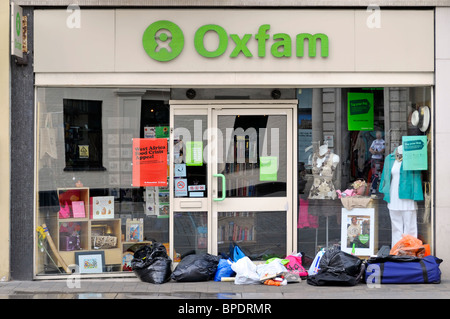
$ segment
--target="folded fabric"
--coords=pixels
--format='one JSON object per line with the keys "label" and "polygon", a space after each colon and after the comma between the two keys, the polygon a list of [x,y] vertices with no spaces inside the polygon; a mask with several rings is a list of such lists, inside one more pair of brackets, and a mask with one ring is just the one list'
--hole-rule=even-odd
{"label": "folded fabric", "polygon": [[342,204],[347,210],[351,210],[354,208],[366,208],[369,204],[372,198],[368,197],[352,196],[350,197],[342,197],[341,200]]}
{"label": "folded fabric", "polygon": [[356,190],[354,189],[347,189],[344,191],[337,190],[338,198],[343,198],[352,196],[356,196],[357,194]]}

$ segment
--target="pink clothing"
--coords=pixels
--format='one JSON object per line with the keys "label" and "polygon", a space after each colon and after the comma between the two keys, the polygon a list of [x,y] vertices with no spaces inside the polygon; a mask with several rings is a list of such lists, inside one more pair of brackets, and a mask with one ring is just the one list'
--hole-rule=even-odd
{"label": "pink clothing", "polygon": [[309,214],[308,210],[309,204],[307,200],[304,200],[300,198],[299,201],[299,206],[298,223],[297,228],[318,228],[318,216],[316,216]]}

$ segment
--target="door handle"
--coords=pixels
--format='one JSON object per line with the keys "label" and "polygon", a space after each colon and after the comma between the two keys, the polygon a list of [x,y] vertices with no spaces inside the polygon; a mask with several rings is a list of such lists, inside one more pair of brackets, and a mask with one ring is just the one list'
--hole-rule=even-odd
{"label": "door handle", "polygon": [[226,179],[224,175],[222,174],[213,174],[214,177],[218,177],[222,178],[222,197],[218,198],[215,198],[212,200],[217,201],[221,201],[225,200],[226,196]]}

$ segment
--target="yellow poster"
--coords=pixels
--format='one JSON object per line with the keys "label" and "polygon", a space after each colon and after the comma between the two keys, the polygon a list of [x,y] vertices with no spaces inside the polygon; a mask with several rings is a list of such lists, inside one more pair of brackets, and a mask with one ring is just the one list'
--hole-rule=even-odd
{"label": "yellow poster", "polygon": [[89,145],[79,145],[79,158],[89,158]]}

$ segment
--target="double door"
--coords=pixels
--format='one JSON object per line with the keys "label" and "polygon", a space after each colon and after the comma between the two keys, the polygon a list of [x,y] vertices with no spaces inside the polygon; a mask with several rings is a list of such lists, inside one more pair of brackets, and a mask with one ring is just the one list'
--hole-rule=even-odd
{"label": "double door", "polygon": [[246,103],[212,101],[193,104],[180,101],[171,101],[170,166],[170,244],[170,254],[176,260],[186,254],[193,252],[198,253],[227,254],[234,245],[239,245],[246,255],[255,260],[261,260],[274,256],[283,256],[295,250],[294,235],[294,216],[296,201],[293,196],[296,177],[294,154],[293,116],[296,106],[294,101]]}

